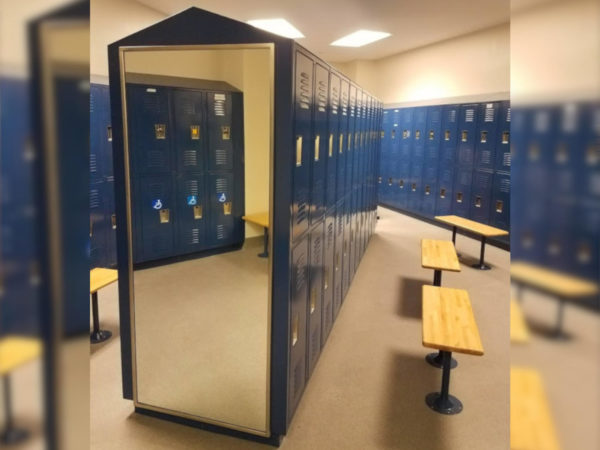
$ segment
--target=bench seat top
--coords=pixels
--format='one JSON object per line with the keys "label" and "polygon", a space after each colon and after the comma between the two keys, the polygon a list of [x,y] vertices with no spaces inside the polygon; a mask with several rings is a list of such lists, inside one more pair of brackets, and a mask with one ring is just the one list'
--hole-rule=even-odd
{"label": "bench seat top", "polygon": [[466,290],[423,285],[422,325],[424,346],[450,352],[456,352],[477,355],[483,355],[483,348],[467,291]]}
{"label": "bench seat top", "polygon": [[435,216],[436,220],[471,232],[488,237],[508,235],[508,231],[497,228],[487,225],[468,219],[454,215],[446,215],[444,216]]}
{"label": "bench seat top", "polygon": [[511,279],[539,289],[546,292],[568,298],[574,298],[592,296],[598,293],[598,284],[564,273],[549,269],[530,263],[518,261],[511,264],[510,269]]}
{"label": "bench seat top", "polygon": [[268,212],[263,212],[261,213],[251,214],[243,216],[242,219],[247,222],[253,223],[261,226],[265,228],[269,228],[269,216]]}
{"label": "bench seat top", "polygon": [[7,335],[0,339],[0,375],[5,375],[16,369],[20,366],[25,364],[39,357],[42,349],[41,340],[33,338]]}
{"label": "bench seat top", "polygon": [[423,268],[438,270],[442,270],[459,272],[461,270],[459,261],[453,243],[450,241],[427,239],[422,239],[421,244],[422,256],[422,260],[421,264]]}
{"label": "bench seat top", "polygon": [[529,330],[524,318],[522,310],[520,304],[514,299],[510,299],[510,338],[511,342],[518,343],[525,343],[529,341]]}
{"label": "bench seat top", "polygon": [[95,268],[90,271],[90,293],[96,292],[100,289],[118,280],[118,271],[113,269],[101,268]]}

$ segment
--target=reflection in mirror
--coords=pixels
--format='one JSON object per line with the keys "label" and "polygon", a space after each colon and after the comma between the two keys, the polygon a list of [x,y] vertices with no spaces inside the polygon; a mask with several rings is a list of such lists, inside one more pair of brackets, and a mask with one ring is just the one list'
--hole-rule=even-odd
{"label": "reflection in mirror", "polygon": [[133,276],[132,313],[133,318],[134,380],[136,406],[194,419],[257,434],[268,435],[270,294],[269,290],[270,268],[267,243],[269,226],[272,87],[273,60],[271,46],[259,48],[205,47],[164,49],[130,48],[123,52],[126,131],[128,152]]}

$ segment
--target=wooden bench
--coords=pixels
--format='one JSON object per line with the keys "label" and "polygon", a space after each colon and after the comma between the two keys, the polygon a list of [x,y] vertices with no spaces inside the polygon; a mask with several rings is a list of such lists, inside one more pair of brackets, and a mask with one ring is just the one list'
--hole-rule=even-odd
{"label": "wooden bench", "polygon": [[515,450],[556,450],[560,448],[548,401],[540,374],[535,369],[511,367],[510,374],[510,449]]}
{"label": "wooden bench", "polygon": [[456,244],[456,236],[457,228],[462,229],[481,236],[481,241],[480,258],[478,263],[472,265],[472,267],[482,270],[488,270],[492,268],[484,263],[486,238],[491,237],[509,235],[508,231],[497,228],[454,215],[448,215],[446,216],[435,216],[435,219],[441,222],[452,226],[452,242]]}
{"label": "wooden bench", "polygon": [[432,409],[443,414],[456,414],[461,412],[463,408],[462,403],[455,397],[449,394],[449,387],[452,352],[456,352],[474,355],[483,355],[483,348],[467,291],[463,290],[423,285],[422,329],[423,335],[422,341],[423,346],[440,350],[443,360],[443,369],[441,391],[428,394],[426,398],[427,405]]}
{"label": "wooden bench", "polygon": [[434,275],[433,286],[441,286],[441,278],[443,270],[457,272],[461,270],[457,255],[453,243],[449,241],[436,240],[430,239],[421,239],[422,260],[421,264],[423,268],[434,269]]}
{"label": "wooden bench", "polygon": [[269,232],[268,234],[269,226],[269,216],[268,212],[263,212],[261,213],[251,214],[243,216],[242,219],[246,222],[261,226],[264,230],[264,249],[262,253],[258,254],[259,257],[266,258],[268,257],[268,248]]}
{"label": "wooden bench", "polygon": [[90,338],[91,343],[99,343],[105,341],[111,337],[112,333],[107,330],[101,330],[99,324],[98,301],[97,291],[102,288],[118,280],[118,270],[102,268],[95,268],[90,271],[90,292],[92,299],[93,329]]}
{"label": "wooden bench", "polygon": [[525,343],[529,341],[529,330],[525,321],[522,310],[519,304],[516,300],[511,298],[510,303],[510,338],[511,342],[516,343]]}
{"label": "wooden bench", "polygon": [[42,347],[41,340],[34,338],[15,336],[7,336],[0,339],[0,375],[3,379],[5,428],[0,436],[0,442],[8,446],[18,444],[27,438],[29,434],[26,430],[20,429],[15,427],[12,409],[12,398],[10,374],[19,367],[36,359],[41,355]]}
{"label": "wooden bench", "polygon": [[581,298],[590,297],[598,294],[599,290],[598,285],[595,283],[557,271],[539,266],[530,263],[518,261],[510,264],[511,281],[519,286],[519,295],[518,299],[522,300],[520,293],[521,288],[525,286],[542,292],[558,299],[559,303],[555,328],[553,337],[563,339],[567,337],[563,332],[564,306],[566,300],[571,300]]}

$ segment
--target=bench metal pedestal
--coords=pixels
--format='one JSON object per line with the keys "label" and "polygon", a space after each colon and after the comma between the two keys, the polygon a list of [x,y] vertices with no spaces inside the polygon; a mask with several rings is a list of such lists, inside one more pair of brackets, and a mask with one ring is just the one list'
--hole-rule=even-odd
{"label": "bench metal pedestal", "polygon": [[109,339],[112,335],[111,331],[105,330],[101,330],[99,324],[98,301],[97,291],[92,294],[92,304],[93,324],[93,328],[92,332],[90,336],[90,341],[94,344],[103,342]]}
{"label": "bench metal pedestal", "polygon": [[441,392],[437,392],[431,393],[426,396],[426,403],[431,409],[441,414],[452,415],[460,413],[463,408],[461,401],[457,398],[449,394],[450,373],[452,356],[451,357],[451,352],[441,351],[440,352],[443,362],[443,368]]}

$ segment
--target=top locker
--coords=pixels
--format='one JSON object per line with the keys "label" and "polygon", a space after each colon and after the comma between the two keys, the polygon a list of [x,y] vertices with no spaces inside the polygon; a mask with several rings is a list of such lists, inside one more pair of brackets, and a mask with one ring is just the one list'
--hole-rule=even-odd
{"label": "top locker", "polygon": [[474,164],[474,157],[477,125],[479,110],[479,104],[465,104],[460,107],[460,113],[458,125],[458,141],[456,158],[458,166],[462,168],[472,168]]}
{"label": "top locker", "polygon": [[498,130],[498,124],[500,120],[501,106],[499,102],[480,103],[480,112],[478,118],[478,123],[475,147],[475,166],[477,169],[494,170],[495,160],[496,135]]}

